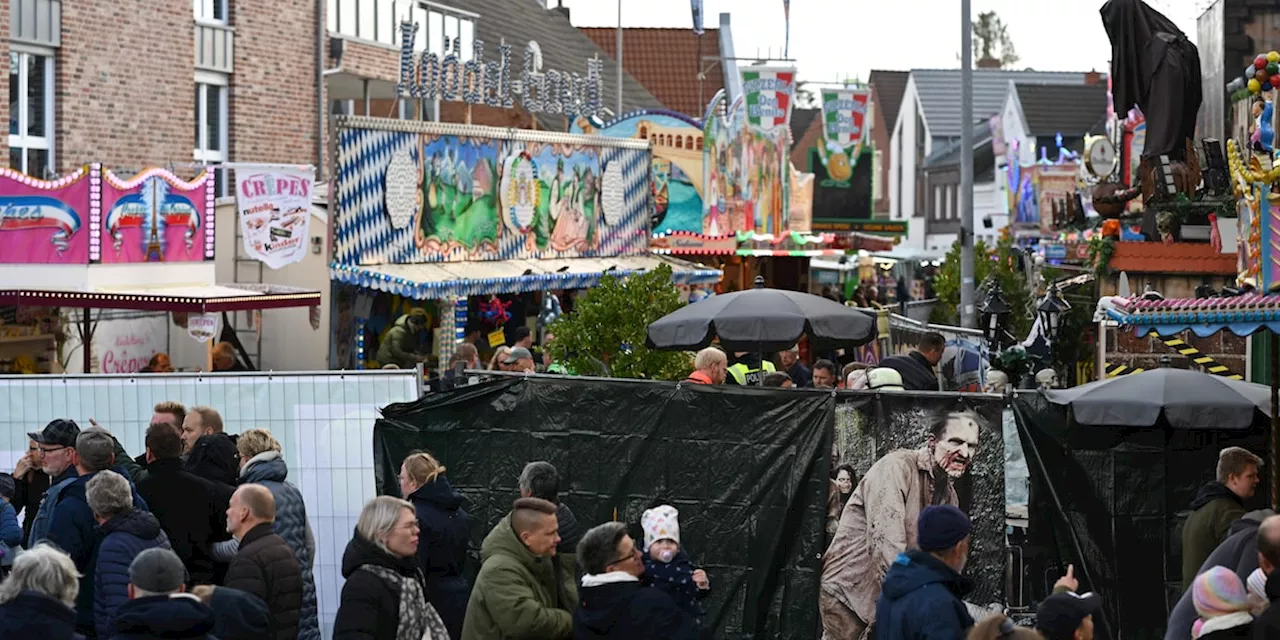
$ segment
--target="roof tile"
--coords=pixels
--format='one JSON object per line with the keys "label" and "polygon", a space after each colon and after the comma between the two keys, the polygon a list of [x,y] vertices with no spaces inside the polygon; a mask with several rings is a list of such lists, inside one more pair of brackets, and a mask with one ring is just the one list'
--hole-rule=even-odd
{"label": "roof tile", "polygon": [[[961,130],[961,72],[957,69],[913,69],[910,73],[914,79],[921,106],[926,118],[930,135],[934,137],[959,137]],[[1019,82],[1064,85],[1084,85],[1087,74],[1082,72],[1047,72],[973,69],[973,115],[975,119],[984,121],[1001,110],[1007,97],[1010,81]]]}
{"label": "roof tile", "polygon": [[1105,85],[1086,85],[1070,86],[1017,82],[1016,87],[1019,101],[1028,126],[1028,135],[1035,137],[1053,136],[1061,132],[1064,136],[1077,137],[1086,134],[1104,133],[1107,93]]}
{"label": "roof tile", "polygon": [[[700,56],[720,56],[718,29],[706,29],[704,36],[698,37],[690,28],[623,28],[623,69],[656,97],[667,108],[698,119],[703,117],[707,104],[724,85],[721,65],[702,62]],[[605,27],[586,27],[579,29],[609,56],[613,58],[616,48],[617,29]],[[700,87],[698,77],[700,69],[706,73]]]}
{"label": "roof tile", "polygon": [[883,116],[886,128],[891,132],[894,128],[910,76],[909,71],[872,70],[869,77],[869,84],[874,87],[877,106]]}
{"label": "roof tile", "polygon": [[1118,242],[1108,265],[1113,272],[1125,271],[1139,273],[1183,273],[1209,275],[1234,275],[1237,271],[1237,256],[1232,253],[1220,253],[1207,243]]}

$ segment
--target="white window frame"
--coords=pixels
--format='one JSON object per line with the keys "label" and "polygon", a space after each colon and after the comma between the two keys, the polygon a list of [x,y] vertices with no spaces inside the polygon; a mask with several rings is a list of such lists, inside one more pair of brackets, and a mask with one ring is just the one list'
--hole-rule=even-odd
{"label": "white window frame", "polygon": [[[226,75],[208,72],[197,72],[195,76],[196,102],[197,108],[194,116],[198,125],[193,157],[197,163],[216,164],[229,162],[229,94],[228,79]],[[218,106],[219,128],[217,132],[219,149],[209,149],[208,133],[207,92],[211,89],[217,90],[219,94]],[[228,175],[225,169],[219,169],[216,178],[216,192],[218,196],[230,195]]]}
{"label": "white window frame", "polygon": [[[14,96],[10,96],[11,104],[18,105],[18,134],[9,134],[8,139],[9,150],[19,148],[24,150],[22,164],[11,168],[39,178],[45,178],[47,174],[52,174],[56,165],[54,140],[56,131],[54,121],[55,78],[54,73],[55,59],[53,50],[11,44],[10,55],[18,55],[19,83],[19,94],[16,100]],[[25,59],[30,56],[42,56],[45,60],[44,72],[45,88],[43,99],[44,108],[45,136],[32,136],[28,134],[29,110],[28,90],[29,76]],[[47,152],[47,166],[35,171],[28,165],[25,151],[31,149],[43,150]]]}
{"label": "white window frame", "polygon": [[200,22],[223,25],[227,24],[228,20],[229,4],[230,0],[223,0],[221,8],[221,15],[217,15],[215,10],[216,6],[216,0],[193,0],[193,12],[195,20]]}
{"label": "white window frame", "polygon": [[932,218],[935,220],[941,220],[945,219],[944,214],[942,192],[942,187],[936,184],[933,188],[933,195]]}

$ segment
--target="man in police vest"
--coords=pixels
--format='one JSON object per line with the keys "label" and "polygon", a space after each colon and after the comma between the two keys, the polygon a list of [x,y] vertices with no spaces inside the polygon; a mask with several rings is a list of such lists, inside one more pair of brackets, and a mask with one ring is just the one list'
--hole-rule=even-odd
{"label": "man in police vest", "polygon": [[770,361],[766,360],[762,362],[759,353],[735,352],[735,364],[728,367],[726,382],[741,385],[760,386],[763,376],[776,370],[774,364]]}

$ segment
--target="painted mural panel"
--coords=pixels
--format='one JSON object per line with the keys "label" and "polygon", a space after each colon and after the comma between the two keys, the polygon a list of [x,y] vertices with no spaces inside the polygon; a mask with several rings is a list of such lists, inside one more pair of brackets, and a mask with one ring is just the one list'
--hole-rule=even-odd
{"label": "painted mural panel", "polygon": [[212,212],[213,178],[211,173],[205,173],[189,183],[162,169],[149,169],[126,181],[109,171],[103,172],[101,213],[103,217],[101,263],[184,262],[202,261],[211,256],[212,248],[205,240],[212,237],[212,230],[207,228]]}
{"label": "painted mural panel", "polygon": [[[789,177],[789,133],[785,127],[759,128],[749,126],[744,101],[739,99],[721,116],[717,105],[708,110],[713,114],[705,123],[704,164],[705,188],[703,233],[713,235],[750,231],[762,234],[783,233],[786,229]],[[724,101],[723,92],[716,100]]]}
{"label": "painted mural panel", "polygon": [[90,195],[88,169],[84,168],[57,181],[44,181],[8,169],[0,168],[0,264],[89,264],[89,231]]}
{"label": "painted mural panel", "polygon": [[652,206],[649,180],[651,155],[646,149],[601,144],[583,136],[525,135],[510,140],[504,130],[448,125],[419,125],[423,132],[380,130],[370,118],[368,126],[346,126],[340,130],[335,229],[335,258],[342,264],[399,264],[428,262],[629,255],[645,251]]}
{"label": "painted mural panel", "polygon": [[702,233],[704,228],[703,177],[703,131],[697,121],[676,113],[661,111],[639,111],[597,127],[586,118],[577,118],[571,132],[618,138],[628,138],[650,141],[653,153],[651,194],[654,200],[653,234],[676,232]]}

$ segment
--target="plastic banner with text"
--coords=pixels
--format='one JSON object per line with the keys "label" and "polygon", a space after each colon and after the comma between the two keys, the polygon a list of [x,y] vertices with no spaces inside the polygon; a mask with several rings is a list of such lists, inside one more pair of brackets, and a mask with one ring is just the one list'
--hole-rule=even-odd
{"label": "plastic banner with text", "polygon": [[743,87],[747,121],[749,126],[765,131],[788,127],[791,115],[796,73],[795,68],[767,67],[746,67],[742,72]]}
{"label": "plastic banner with text", "polygon": [[857,162],[865,136],[866,118],[870,107],[871,93],[870,88],[849,88],[845,89],[822,89],[821,94],[824,142],[820,147],[820,157],[831,179],[846,183],[852,175],[852,166]]}
{"label": "plastic banner with text", "polygon": [[315,173],[314,168],[281,167],[237,175],[237,211],[246,254],[273,269],[279,269],[289,264],[300,261],[306,256],[309,235],[310,211]]}

